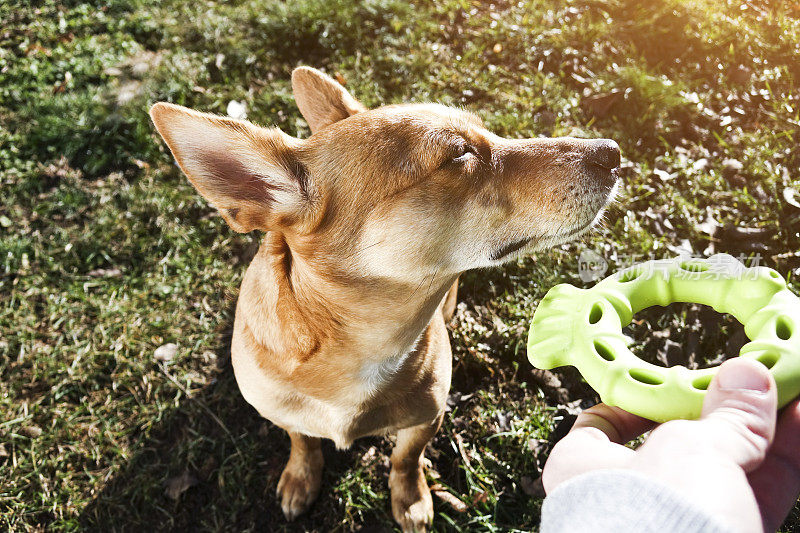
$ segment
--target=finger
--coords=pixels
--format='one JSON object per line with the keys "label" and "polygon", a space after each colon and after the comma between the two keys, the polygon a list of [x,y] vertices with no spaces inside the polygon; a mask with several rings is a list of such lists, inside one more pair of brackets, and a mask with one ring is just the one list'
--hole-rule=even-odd
{"label": "finger", "polygon": [[572,431],[588,428],[593,428],[603,433],[608,440],[615,443],[624,444],[641,435],[655,426],[654,422],[627,412],[617,407],[600,403],[580,413],[573,426]]}
{"label": "finger", "polygon": [[750,474],[749,479],[761,511],[765,531],[774,531],[778,529],[794,505],[800,493],[800,400],[796,400],[787,406],[782,412],[778,420],[775,438],[761,466]]}
{"label": "finger", "polygon": [[764,365],[754,360],[742,358],[734,358],[723,363],[709,386],[707,395],[704,402],[701,421],[716,447],[724,457],[734,462],[748,472],[760,465],[774,436],[776,423],[777,396],[775,383],[773,378]]}
{"label": "finger", "polygon": [[553,449],[545,465],[542,478],[545,491],[549,493],[562,483],[573,477],[589,471],[600,469],[621,468],[629,463],[635,451],[621,445],[640,435],[652,427],[655,423],[630,414],[616,407],[599,404],[581,413],[570,431]]}

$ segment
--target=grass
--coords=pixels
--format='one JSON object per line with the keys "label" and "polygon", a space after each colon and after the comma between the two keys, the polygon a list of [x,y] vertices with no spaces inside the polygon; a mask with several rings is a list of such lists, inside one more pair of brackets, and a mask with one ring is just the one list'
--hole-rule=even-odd
{"label": "grass", "polygon": [[[470,272],[462,278],[460,306],[452,329],[454,376],[446,423],[429,448],[431,481],[466,505],[436,499],[436,530],[535,530],[541,501],[535,484],[552,438],[576,407],[597,399],[572,371],[558,371],[560,385],[532,372],[524,357],[524,334],[536,303],[555,282],[582,284],[576,273],[579,252],[589,248],[608,258],[612,270],[653,254],[662,258],[687,249],[696,254],[724,251],[758,257],[787,276],[796,291],[800,267],[800,210],[790,199],[800,200],[800,62],[800,11],[793,3],[602,0],[448,1],[411,5],[395,0],[189,2],[185,1],[0,2],[0,216],[0,528],[14,530],[200,529],[293,531],[378,530],[393,528],[386,485],[388,441],[365,438],[343,453],[326,447],[328,465],[319,502],[294,525],[284,523],[273,491],[288,451],[288,438],[244,403],[231,376],[227,345],[238,283],[259,235],[233,235],[179,173],[145,114],[151,103],[162,99],[222,114],[231,99],[246,103],[249,118],[302,137],[309,131],[293,103],[288,76],[295,65],[310,64],[338,74],[365,104],[434,100],[473,109],[499,134],[516,137],[567,134],[617,139],[625,154],[622,195],[602,228],[583,240],[494,271]],[[683,363],[697,354],[664,346],[664,331],[707,358],[724,352],[737,324],[710,318],[690,307],[675,306],[631,325],[631,334],[655,360],[665,353]],[[154,349],[169,342],[178,344],[177,356],[164,363],[153,358]],[[800,530],[797,510],[783,529]]]}

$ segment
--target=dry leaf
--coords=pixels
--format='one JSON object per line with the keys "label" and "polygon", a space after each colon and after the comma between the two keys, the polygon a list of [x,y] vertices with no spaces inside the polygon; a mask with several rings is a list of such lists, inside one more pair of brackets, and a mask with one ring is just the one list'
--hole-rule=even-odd
{"label": "dry leaf", "polygon": [[55,85],[53,89],[53,94],[58,94],[56,93],[64,92],[72,79],[72,73],[68,71],[64,73],[64,77],[62,82]]}
{"label": "dry leaf", "polygon": [[24,427],[20,429],[19,433],[32,439],[37,438],[41,435],[43,431],[41,427],[34,425],[30,425]]}
{"label": "dry leaf", "polygon": [[153,355],[155,359],[159,361],[166,362],[171,361],[175,356],[177,354],[178,348],[177,344],[172,343],[168,343],[158,347],[155,351]]}
{"label": "dry leaf", "polygon": [[613,89],[607,93],[591,95],[582,99],[581,106],[587,113],[595,117],[601,118],[608,114],[613,105],[619,101],[623,97],[623,93],[618,89]]}
{"label": "dry leaf", "polygon": [[180,497],[180,495],[190,488],[198,483],[198,480],[191,472],[185,471],[178,476],[173,477],[167,480],[165,484],[165,495],[171,499],[176,500]]}
{"label": "dry leaf", "polygon": [[247,108],[245,103],[234,100],[230,100],[227,106],[226,111],[228,116],[235,119],[239,119],[243,120],[247,118]]}
{"label": "dry leaf", "polygon": [[478,493],[472,498],[472,503],[473,505],[477,505],[483,503],[485,503],[488,499],[488,494],[486,491],[482,491]]}
{"label": "dry leaf", "polygon": [[107,269],[99,268],[100,269],[95,269],[89,272],[88,275],[90,277],[121,277],[122,273],[120,269],[116,268]]}
{"label": "dry leaf", "polygon": [[800,208],[800,201],[798,192],[794,189],[789,187],[785,187],[783,191],[783,197],[785,201],[794,207]]}
{"label": "dry leaf", "polygon": [[723,163],[723,167],[722,174],[726,179],[738,173],[743,169],[743,165],[740,161],[733,159],[726,159]]}
{"label": "dry leaf", "polygon": [[451,493],[441,488],[437,489],[432,487],[431,493],[447,504],[455,511],[461,513],[465,513],[468,509],[467,505],[459,498]]}
{"label": "dry leaf", "polygon": [[535,480],[528,476],[522,476],[519,484],[523,492],[527,495],[534,498],[544,498],[545,495],[541,475]]}

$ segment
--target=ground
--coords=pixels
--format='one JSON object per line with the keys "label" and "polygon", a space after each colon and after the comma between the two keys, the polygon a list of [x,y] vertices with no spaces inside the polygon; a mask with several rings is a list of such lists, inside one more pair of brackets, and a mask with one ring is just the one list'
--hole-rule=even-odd
{"label": "ground", "polygon": [[[426,2],[323,0],[211,2],[123,0],[20,3],[0,1],[0,357],[0,528],[14,530],[147,530],[372,531],[392,528],[387,487],[387,439],[362,439],[346,452],[325,448],[328,463],[319,500],[305,517],[286,525],[273,492],[289,446],[284,432],[257,417],[237,392],[228,358],[228,341],[238,284],[260,236],[233,234],[181,175],[148,120],[147,107],[160,99],[223,114],[232,100],[245,104],[248,118],[303,137],[309,133],[292,100],[290,69],[302,63],[325,69],[368,105],[406,101],[437,101],[471,109],[499,134],[514,137],[571,135],[615,138],[623,152],[623,186],[603,225],[585,239],[496,270],[472,272],[462,277],[459,308],[451,327],[455,375],[444,426],[429,448],[437,530],[536,530],[542,494],[537,481],[546,454],[577,408],[597,400],[574,371],[533,372],[525,358],[525,333],[538,300],[556,282],[591,285],[578,277],[578,256],[590,249],[607,260],[609,272],[642,258],[729,251],[778,269],[798,291],[800,272],[800,5],[795,2],[684,0],[555,0]],[[736,350],[744,340],[735,320],[686,304],[644,312],[629,329],[641,356],[665,364],[710,365]],[[797,510],[783,529],[800,531]]]}

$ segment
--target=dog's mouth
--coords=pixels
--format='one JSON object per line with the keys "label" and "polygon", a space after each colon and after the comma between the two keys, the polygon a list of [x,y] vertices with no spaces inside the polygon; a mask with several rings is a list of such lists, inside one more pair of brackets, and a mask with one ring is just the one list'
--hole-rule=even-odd
{"label": "dog's mouth", "polygon": [[503,246],[491,253],[490,258],[493,262],[499,260],[518,251],[528,245],[533,239],[533,237],[527,237],[510,243]]}
{"label": "dog's mouth", "polygon": [[598,222],[609,203],[613,202],[618,184],[618,167],[611,169],[604,169],[609,175],[608,191],[603,191],[600,205],[593,209],[593,216],[574,227],[549,234],[521,238],[501,246],[489,254],[490,261],[501,261],[526,247],[534,241],[538,243],[548,243],[552,245],[568,241],[588,231]]}
{"label": "dog's mouth", "polygon": [[[494,251],[490,255],[490,260],[495,261],[502,260],[524,248],[537,238],[534,237],[528,237],[519,239],[502,246]],[[549,238],[562,242],[570,239],[586,231],[594,225],[599,214],[594,219],[577,227],[553,235]],[[544,237],[540,236],[539,241]]]}
{"label": "dog's mouth", "polygon": [[564,232],[560,233],[556,236],[559,239],[568,239],[577,235],[585,231],[594,225],[595,219],[585,224]]}
{"label": "dog's mouth", "polygon": [[[490,254],[490,260],[495,261],[502,260],[526,247],[537,238],[534,237],[528,237],[513,241],[497,249]],[[550,237],[560,241],[567,240],[576,235],[586,230],[593,225],[594,221],[590,221],[589,223]],[[542,240],[542,235],[538,240]]]}

